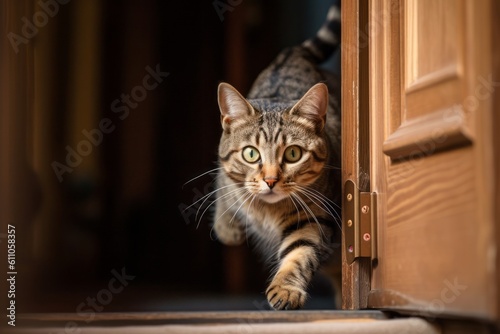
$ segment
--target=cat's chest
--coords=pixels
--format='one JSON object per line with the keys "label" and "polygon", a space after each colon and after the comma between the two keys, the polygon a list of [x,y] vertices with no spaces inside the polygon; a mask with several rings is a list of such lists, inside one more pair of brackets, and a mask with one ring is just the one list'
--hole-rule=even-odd
{"label": "cat's chest", "polygon": [[281,215],[276,209],[271,206],[258,207],[254,206],[246,207],[246,216],[247,222],[246,227],[249,232],[255,235],[264,241],[273,243],[281,239],[280,219]]}

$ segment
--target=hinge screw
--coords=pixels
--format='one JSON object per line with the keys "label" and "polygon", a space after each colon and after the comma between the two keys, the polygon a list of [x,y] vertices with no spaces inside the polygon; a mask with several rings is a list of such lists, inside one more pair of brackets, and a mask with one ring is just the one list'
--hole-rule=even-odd
{"label": "hinge screw", "polygon": [[347,194],[347,200],[350,201],[351,201],[353,197],[352,194],[348,193],[350,194]]}
{"label": "hinge screw", "polygon": [[369,211],[369,207],[365,205],[366,206],[363,206],[361,210],[363,214],[367,214]]}
{"label": "hinge screw", "polygon": [[371,237],[369,233],[365,233],[363,236],[364,241],[368,241],[372,238]]}
{"label": "hinge screw", "polygon": [[353,223],[352,220],[349,219],[347,222],[348,227],[352,227]]}

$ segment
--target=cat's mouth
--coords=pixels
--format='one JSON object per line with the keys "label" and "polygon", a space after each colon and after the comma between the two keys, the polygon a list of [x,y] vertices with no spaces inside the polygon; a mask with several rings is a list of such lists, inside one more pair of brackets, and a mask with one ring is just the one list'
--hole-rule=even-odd
{"label": "cat's mouth", "polygon": [[259,199],[268,203],[275,203],[283,199],[288,196],[280,192],[278,192],[273,189],[268,189],[259,193]]}

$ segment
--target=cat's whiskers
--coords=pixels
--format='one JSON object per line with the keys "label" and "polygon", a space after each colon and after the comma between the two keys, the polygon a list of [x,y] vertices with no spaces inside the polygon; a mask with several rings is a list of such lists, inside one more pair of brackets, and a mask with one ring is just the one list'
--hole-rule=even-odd
{"label": "cat's whiskers", "polygon": [[[306,215],[308,216],[308,220],[310,223],[309,217],[309,215],[314,219],[314,220],[318,226],[318,228],[323,237],[326,237],[326,235],[325,235],[322,227],[313,211],[311,209],[299,195],[292,193],[291,194],[298,202],[306,213]],[[309,213],[310,214],[308,215],[307,213]]]}
{"label": "cat's whiskers", "polygon": [[326,197],[324,197],[325,196],[315,189],[308,187],[306,187],[310,190],[314,191],[320,195],[322,196],[330,203],[340,210],[341,210],[341,206],[339,205],[335,202]]}
{"label": "cat's whiskers", "polygon": [[[249,236],[248,229],[248,219],[249,215],[247,213],[245,223],[245,232],[247,244],[248,246],[248,234]],[[253,197],[251,201],[248,206],[249,210],[251,208],[254,203],[254,202],[257,197],[257,195],[253,194]]]}
{"label": "cat's whiskers", "polygon": [[[247,193],[246,196],[247,197],[243,200],[234,213],[230,221],[229,222],[230,226],[233,223],[234,219],[239,211],[246,202],[251,198],[255,196],[255,195],[251,193]],[[239,202],[244,195],[243,195],[237,200],[239,201],[235,201],[235,203]]]}
{"label": "cat's whiskers", "polygon": [[[225,194],[216,198],[216,199],[209,204],[207,208],[203,211],[202,216],[206,211],[209,207],[218,201],[225,199],[227,200],[227,197],[236,198],[232,204],[223,212],[221,213],[219,217],[215,220],[214,225],[221,218],[236,204],[248,193],[246,189],[241,187],[237,187],[239,188],[232,190]],[[236,211],[229,223],[230,225],[236,214],[239,210],[241,206],[240,204],[240,206]],[[240,184],[244,184],[247,182],[240,182],[242,183],[237,183],[231,184],[228,186],[235,186]],[[212,234],[213,228],[213,226],[210,233],[211,234]],[[246,202],[247,198],[242,204]],[[252,196],[251,192],[249,195]],[[201,218],[200,216],[200,220],[201,222]],[[223,187],[219,188],[220,189]]]}
{"label": "cat's whiskers", "polygon": [[[305,215],[309,223],[310,221],[309,215],[304,206],[303,202],[300,198],[300,197],[293,193],[289,193],[291,194],[289,195],[297,210],[298,222],[300,221],[300,211],[296,204],[297,204],[302,208]],[[296,201],[298,202],[295,202]]]}
{"label": "cat's whiskers", "polygon": [[[227,199],[227,197],[235,197],[235,194],[241,192],[245,189],[241,188],[237,188],[237,189],[230,190],[229,192],[218,197],[208,204],[200,216],[199,220],[197,219],[199,210],[201,209],[206,201],[211,195],[212,194],[205,195],[205,199],[198,209],[194,220],[198,220],[197,229],[201,222],[202,218],[208,209],[215,203],[220,200]],[[219,190],[230,186],[225,186],[227,187],[222,187],[217,190]]]}
{"label": "cat's whiskers", "polygon": [[[329,205],[331,208],[331,205],[335,206],[336,208],[341,209],[341,206],[340,206],[335,202],[324,195],[319,191],[311,187],[308,186],[304,187],[300,186],[298,187],[304,188],[315,193],[326,201],[331,204]],[[337,216],[340,220],[341,219],[338,213],[337,212]],[[336,213],[336,210],[335,211]]]}
{"label": "cat's whiskers", "polygon": [[[224,186],[214,190],[206,194],[196,201],[190,205],[186,207],[183,211],[184,212],[194,206],[201,201],[203,201],[199,208],[201,208],[208,198],[218,191],[229,187],[237,185],[238,184],[229,184],[231,185]],[[244,184],[244,182],[241,182],[241,184]]]}
{"label": "cat's whiskers", "polygon": [[342,169],[339,167],[338,167],[331,165],[326,164],[322,167],[325,169],[340,170]]}
{"label": "cat's whiskers", "polygon": [[224,168],[225,167],[219,167],[207,171],[189,180],[182,185],[182,188],[183,190],[184,186],[191,182],[192,182],[197,179],[213,172],[215,172]]}
{"label": "cat's whiskers", "polygon": [[[224,216],[226,212],[227,212],[235,205],[244,197],[247,196],[249,197],[253,194],[246,192],[248,191],[244,188],[239,188],[235,190],[243,193],[242,195],[237,197],[235,201],[223,212],[221,214],[217,219],[216,222],[223,216]],[[233,214],[233,216],[229,223],[231,224],[233,220],[234,216]],[[214,201],[214,202],[218,200],[219,200],[219,198]],[[235,211],[237,211],[240,209],[238,208],[239,209]],[[247,200],[246,198],[245,201]]]}
{"label": "cat's whiskers", "polygon": [[329,203],[336,204],[336,203],[332,201],[321,193],[315,189],[306,187],[297,186],[298,191],[303,194],[307,197],[316,205],[326,213],[330,215],[335,221],[338,227],[342,230],[341,224],[339,224],[339,219],[341,222],[341,218],[336,209]]}
{"label": "cat's whiskers", "polygon": [[[234,189],[229,192],[225,194],[220,196],[221,197],[220,199],[222,199],[224,199],[224,203],[229,203],[227,202],[231,201],[240,197],[238,194],[247,190],[243,187],[239,187],[236,189]],[[247,182],[242,182],[240,183],[237,184],[244,184]],[[218,198],[215,200],[219,200]]]}
{"label": "cat's whiskers", "polygon": [[288,195],[288,196],[290,199],[292,204],[295,206],[297,214],[297,221],[300,221],[300,211],[297,206],[293,198],[294,197],[290,195],[292,194]]}

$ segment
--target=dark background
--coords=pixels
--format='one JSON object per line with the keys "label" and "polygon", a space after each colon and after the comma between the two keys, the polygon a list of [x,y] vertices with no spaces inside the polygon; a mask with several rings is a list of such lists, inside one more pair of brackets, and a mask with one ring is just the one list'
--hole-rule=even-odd
{"label": "dark background", "polygon": [[[245,94],[256,76],[283,47],[298,43],[313,34],[322,23],[330,1],[266,1],[262,0],[222,1],[94,1],[74,0],[60,7],[26,47],[33,51],[34,113],[29,116],[27,162],[20,193],[26,204],[26,213],[16,226],[19,230],[17,239],[19,275],[20,312],[74,312],[78,305],[93,297],[101,300],[102,311],[132,311],[210,309],[260,309],[265,303],[264,293],[268,273],[250,244],[232,248],[223,246],[211,238],[209,210],[199,221],[195,220],[197,206],[188,207],[213,189],[211,174],[188,181],[214,168],[220,127],[216,95],[217,85],[222,81],[229,82]],[[102,134],[102,140],[59,180],[54,170],[54,162],[65,164],[69,147],[76,151],[89,141],[81,131],[97,129],[102,119],[109,119],[114,130]],[[112,103],[142,86],[148,67],[170,73],[158,86],[130,108],[126,118],[113,111]],[[114,270],[135,277],[118,293],[107,294]],[[24,22],[14,17],[14,23],[18,21],[20,30]],[[33,13],[43,9],[34,6]]]}

